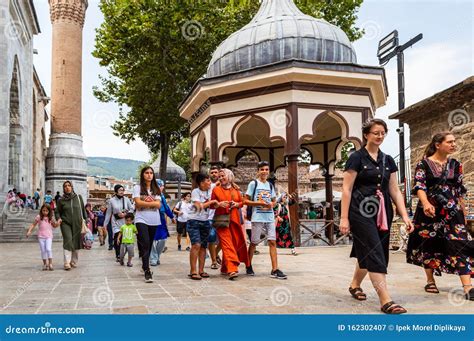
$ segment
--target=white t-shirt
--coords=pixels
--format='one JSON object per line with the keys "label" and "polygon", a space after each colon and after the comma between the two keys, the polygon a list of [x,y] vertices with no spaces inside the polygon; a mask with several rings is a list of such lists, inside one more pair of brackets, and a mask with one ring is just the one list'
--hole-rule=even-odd
{"label": "white t-shirt", "polygon": [[203,191],[196,187],[191,194],[191,201],[193,205],[188,215],[188,220],[194,220],[205,221],[209,220],[209,213],[210,209],[209,207],[201,210],[198,210],[194,204],[194,202],[198,201],[202,203],[206,203],[206,202],[210,201],[212,191],[210,189],[207,191]]}
{"label": "white t-shirt", "polygon": [[[215,209],[209,209],[208,221],[209,220],[213,220],[215,213]],[[211,183],[211,188],[210,186],[211,193],[212,195],[212,190],[216,187],[216,183]]]}
{"label": "white t-shirt", "polygon": [[[137,208],[135,216],[135,224],[142,223],[151,226],[156,226],[161,224],[159,209],[157,208],[140,208],[142,209]],[[133,189],[133,195],[132,195],[134,199],[138,197],[138,198],[143,197],[140,199],[144,200],[144,196],[140,196],[140,185],[135,185]],[[153,200],[157,201],[157,200],[161,201],[160,195],[155,195]],[[149,192],[150,196],[152,194]]]}
{"label": "white t-shirt", "polygon": [[190,211],[192,210],[193,204],[189,202],[183,201],[181,201],[177,204],[176,209],[179,210],[181,213],[182,211],[182,214],[177,216],[177,221],[180,222],[187,222]]}

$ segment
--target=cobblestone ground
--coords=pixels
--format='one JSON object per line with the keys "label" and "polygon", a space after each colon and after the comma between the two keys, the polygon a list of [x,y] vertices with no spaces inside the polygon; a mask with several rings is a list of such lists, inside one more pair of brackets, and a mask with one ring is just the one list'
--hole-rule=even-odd
{"label": "cobblestone ground", "polygon": [[[348,258],[350,246],[301,248],[298,256],[292,256],[288,250],[279,250],[280,268],[289,275],[287,281],[269,278],[270,262],[267,247],[259,246],[261,254],[254,257],[254,266],[256,277],[240,276],[237,281],[230,281],[219,274],[219,270],[210,270],[210,261],[206,261],[206,271],[212,276],[208,280],[194,281],[187,279],[189,252],[178,251],[174,236],[168,240],[168,250],[162,257],[160,266],[154,268],[154,283],[144,283],[137,256],[133,268],[123,267],[114,261],[113,252],[95,243],[92,250],[81,250],[78,268],[67,272],[62,269],[62,244],[57,242],[53,244],[55,271],[42,271],[38,243],[21,243],[1,244],[0,283],[0,311],[4,314],[96,314],[124,313],[129,314],[349,314],[380,314],[376,293],[367,279],[363,286],[368,295],[367,302],[358,302],[351,298],[347,290],[354,267],[354,260]],[[437,279],[441,293],[437,295],[425,293],[423,289],[425,283],[422,269],[405,263],[403,253],[392,254],[388,278],[389,288],[395,301],[404,305],[411,314],[462,314],[473,313],[474,303],[464,300],[459,280],[456,276],[444,276]]]}

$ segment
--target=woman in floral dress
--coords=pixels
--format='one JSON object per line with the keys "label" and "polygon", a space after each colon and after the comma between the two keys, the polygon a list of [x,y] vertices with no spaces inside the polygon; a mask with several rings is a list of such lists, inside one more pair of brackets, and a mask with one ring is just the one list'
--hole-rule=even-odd
{"label": "woman in floral dress", "polygon": [[472,252],[472,242],[466,228],[466,211],[463,199],[467,191],[462,182],[463,176],[461,163],[447,156],[455,151],[455,138],[449,131],[435,135],[426,149],[424,157],[416,166],[413,193],[418,196],[419,202],[414,218],[415,231],[409,236],[407,255],[407,262],[416,265],[424,267],[427,279],[426,292],[431,293],[439,293],[433,275],[441,276],[441,272],[458,275],[459,274],[467,300],[474,300],[474,290],[471,283],[471,276],[473,276],[474,260]]}
{"label": "woman in floral dress", "polygon": [[283,192],[278,201],[278,204],[274,208],[275,215],[276,221],[276,240],[277,248],[290,248],[293,255],[297,255],[296,251],[292,237],[291,230],[291,226],[289,216],[289,210],[288,205],[294,204],[294,200],[292,198],[288,201],[288,195]]}

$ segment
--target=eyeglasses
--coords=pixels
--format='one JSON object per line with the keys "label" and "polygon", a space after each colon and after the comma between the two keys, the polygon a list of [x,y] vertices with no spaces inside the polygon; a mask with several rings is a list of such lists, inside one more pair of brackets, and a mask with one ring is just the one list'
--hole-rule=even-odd
{"label": "eyeglasses", "polygon": [[386,133],[384,132],[369,132],[369,133],[374,135],[374,136],[378,137],[382,136],[380,137],[385,137],[386,135]]}

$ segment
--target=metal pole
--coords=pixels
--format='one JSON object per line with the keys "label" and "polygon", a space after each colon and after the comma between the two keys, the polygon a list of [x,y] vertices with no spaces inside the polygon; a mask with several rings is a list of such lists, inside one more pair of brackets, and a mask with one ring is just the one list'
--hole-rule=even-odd
{"label": "metal pole", "polygon": [[[405,108],[405,95],[404,72],[404,54],[402,49],[397,54],[398,83],[398,107],[399,111]],[[399,119],[399,149],[400,165],[399,169],[400,173],[400,182],[405,184],[406,180],[405,167],[405,157],[404,126],[403,122]],[[406,205],[406,193],[404,193],[404,202]]]}

